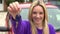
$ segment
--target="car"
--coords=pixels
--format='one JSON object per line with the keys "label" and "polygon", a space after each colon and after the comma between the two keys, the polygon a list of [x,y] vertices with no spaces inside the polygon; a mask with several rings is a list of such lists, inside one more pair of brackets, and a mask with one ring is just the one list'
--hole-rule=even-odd
{"label": "car", "polygon": [[57,6],[53,5],[46,5],[48,13],[48,17],[49,21],[48,22],[53,25],[56,31],[56,34],[60,34],[60,10]]}
{"label": "car", "polygon": [[[56,34],[60,34],[60,11],[57,6],[53,5],[46,4],[46,6],[48,13],[48,19],[49,21],[47,22],[53,25],[55,30],[56,30]],[[29,9],[31,5],[31,3],[26,3],[28,4],[24,3],[26,4],[20,4],[19,6],[21,9],[21,13],[20,14],[22,18],[22,20],[28,20],[28,17]]]}
{"label": "car", "polygon": [[[48,4],[46,4],[46,6],[48,13],[48,21],[49,19],[48,23],[52,24],[54,26],[56,33],[56,34],[60,34],[60,11],[58,7],[54,5]],[[31,4],[23,4],[19,6],[22,7],[21,13],[20,14],[22,18],[22,20],[28,20],[28,18],[29,8]]]}

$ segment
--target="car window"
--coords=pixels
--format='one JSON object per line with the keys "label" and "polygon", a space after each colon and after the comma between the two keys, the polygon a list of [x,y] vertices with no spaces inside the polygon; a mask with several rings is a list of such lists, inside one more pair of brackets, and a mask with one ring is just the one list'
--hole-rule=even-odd
{"label": "car window", "polygon": [[53,25],[55,29],[59,29],[60,27],[60,10],[57,8],[47,8],[48,12],[48,17],[49,21],[48,22]]}
{"label": "car window", "polygon": [[[48,12],[48,17],[49,21],[48,22],[53,25],[55,29],[59,29],[60,27],[60,10],[56,8],[47,8]],[[22,20],[28,20],[28,16],[29,10],[28,8],[23,8],[25,9],[22,9],[20,14],[22,18]]]}
{"label": "car window", "polygon": [[21,14],[22,20],[28,20],[28,16],[29,10],[28,8],[23,8],[21,11],[20,16]]}

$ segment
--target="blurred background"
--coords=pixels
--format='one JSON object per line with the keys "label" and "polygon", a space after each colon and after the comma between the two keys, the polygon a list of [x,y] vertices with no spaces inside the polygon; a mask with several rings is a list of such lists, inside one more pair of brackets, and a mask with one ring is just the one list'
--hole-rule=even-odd
{"label": "blurred background", "polygon": [[[8,11],[7,8],[9,6],[9,4],[16,1],[18,1],[20,4],[27,4],[28,3],[29,4],[30,3],[31,4],[33,1],[35,1],[35,0],[0,0],[0,29],[3,29],[3,28],[1,28],[1,27],[6,27],[6,15]],[[55,11],[56,10],[55,14],[52,14],[52,16],[50,14],[48,16],[51,16],[49,17],[49,20],[50,18],[53,19],[53,18],[50,17],[54,17],[54,22],[52,21],[53,23],[51,23],[54,27],[56,29],[56,32],[57,34],[60,34],[60,0],[43,0],[46,5],[54,5],[55,6],[58,7],[57,9],[53,9],[53,10],[51,10],[51,8],[50,9],[48,9],[48,11]],[[5,34],[10,31],[0,31],[0,34]],[[27,11],[28,12],[27,8],[26,10],[24,9],[22,10],[22,13],[23,11]],[[28,19],[23,16],[23,18],[22,19]],[[56,17],[54,17],[54,15],[57,16],[57,18]],[[49,13],[52,13],[52,12],[49,12]],[[51,22],[51,20],[49,22]],[[59,12],[57,13],[57,12]],[[54,8],[54,7],[53,8]],[[25,13],[26,14],[26,13]],[[55,18],[56,18],[56,19]]]}

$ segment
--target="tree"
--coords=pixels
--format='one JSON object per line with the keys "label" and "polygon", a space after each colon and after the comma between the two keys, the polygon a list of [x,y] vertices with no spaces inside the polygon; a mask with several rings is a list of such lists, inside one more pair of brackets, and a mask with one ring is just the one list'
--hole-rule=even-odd
{"label": "tree", "polygon": [[25,0],[14,0],[20,2],[21,3],[25,2],[23,1]]}
{"label": "tree", "polygon": [[6,0],[7,7],[8,6],[9,6],[10,3],[15,2],[15,0]]}
{"label": "tree", "polygon": [[59,1],[60,1],[60,0],[57,0]]}
{"label": "tree", "polygon": [[29,0],[29,2],[33,2],[33,0]]}

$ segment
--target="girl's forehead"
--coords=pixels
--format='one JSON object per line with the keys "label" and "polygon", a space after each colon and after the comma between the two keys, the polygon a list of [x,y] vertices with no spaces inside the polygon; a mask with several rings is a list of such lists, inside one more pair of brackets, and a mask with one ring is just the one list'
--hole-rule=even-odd
{"label": "girl's forehead", "polygon": [[37,6],[34,7],[33,10],[35,9],[36,10],[42,10],[43,9],[42,6],[37,5]]}
{"label": "girl's forehead", "polygon": [[38,5],[37,5],[33,7],[33,9],[36,8],[44,8],[42,6]]}
{"label": "girl's forehead", "polygon": [[44,12],[45,11],[42,6],[36,5],[38,6],[35,6],[32,10],[32,12]]}

